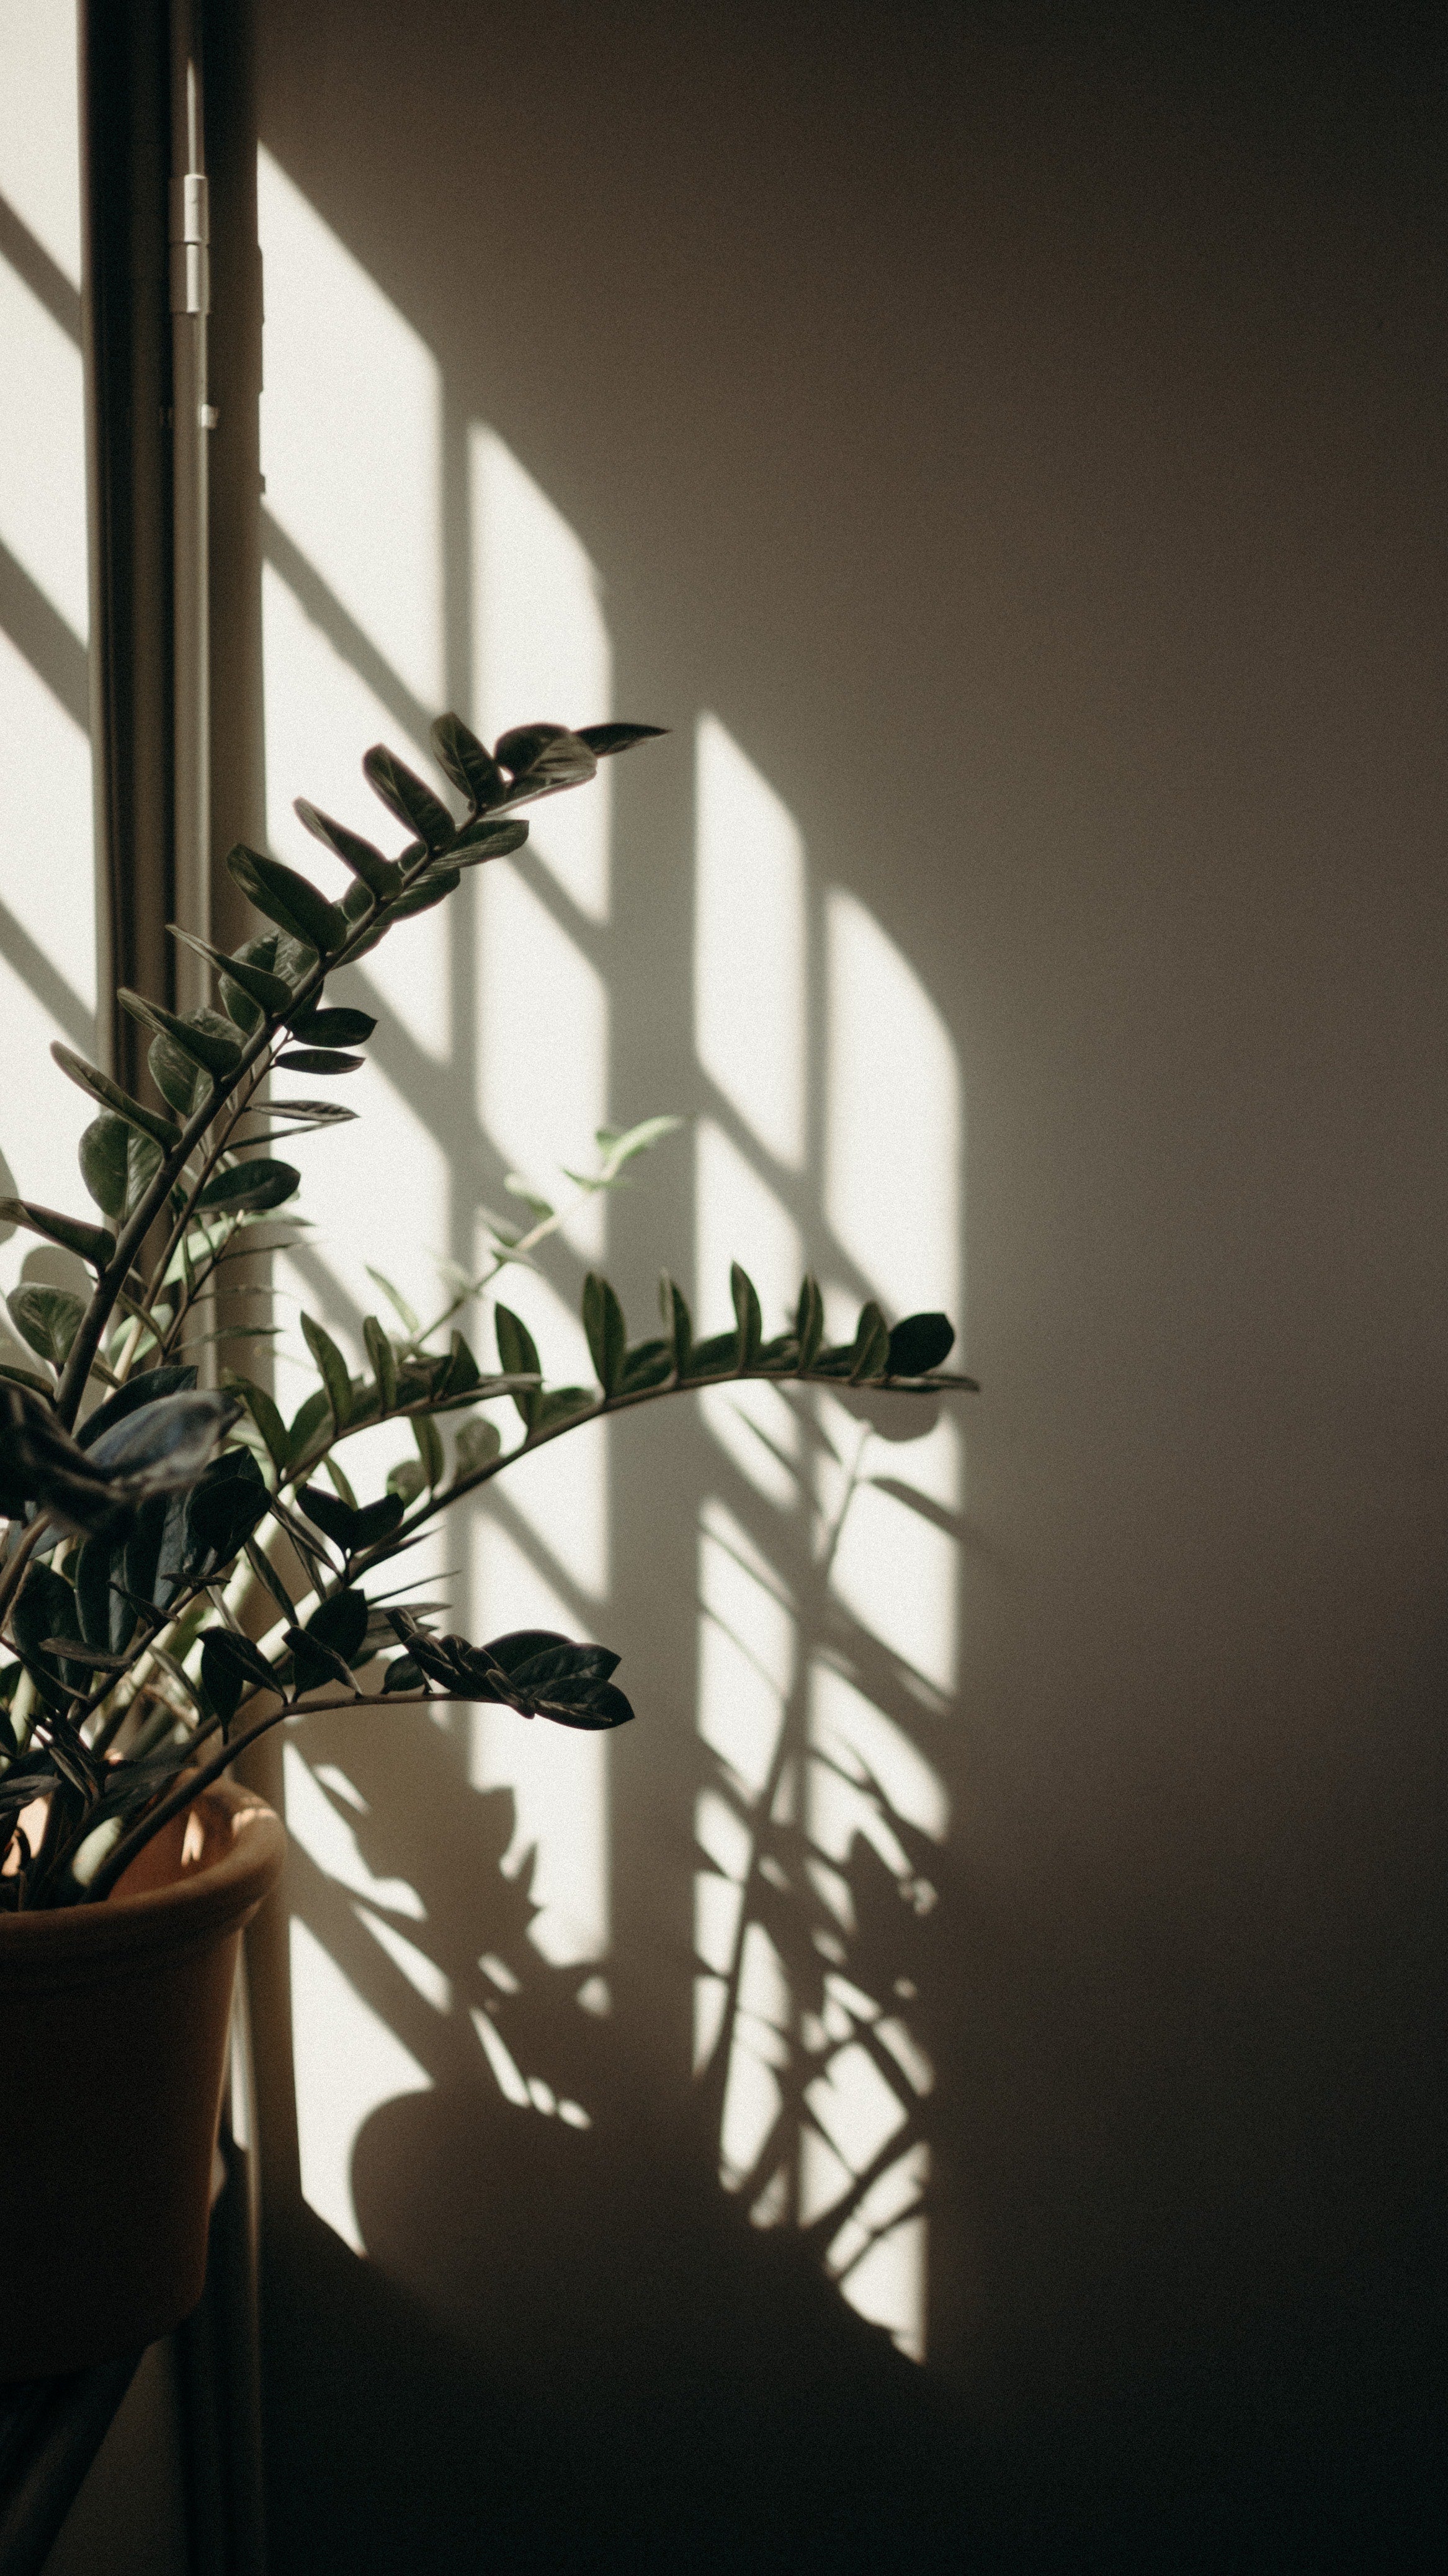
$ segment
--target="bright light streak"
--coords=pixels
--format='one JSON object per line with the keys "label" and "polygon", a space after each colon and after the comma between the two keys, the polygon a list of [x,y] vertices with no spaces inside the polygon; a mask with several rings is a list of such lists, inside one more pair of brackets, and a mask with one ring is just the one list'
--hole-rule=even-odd
{"label": "bright light streak", "polygon": [[708,713],[699,719],[697,738],[695,999],[696,1043],[702,1065],[766,1150],[782,1164],[798,1169],[804,1152],[805,863],[803,839],[787,808],[720,721]]}
{"label": "bright light streak", "polygon": [[443,666],[440,377],[429,348],[264,147],[258,156],[258,224],[265,265],[266,330],[262,436],[268,510],[407,691],[429,712],[441,706]]}
{"label": "bright light streak", "polygon": [[828,1058],[826,1097],[826,1208],[839,1239],[894,1313],[942,1307],[959,1323],[958,1171],[961,1142],[958,1072],[950,1036],[915,971],[856,897],[834,888],[826,907]]}
{"label": "bright light streak", "polygon": [[[79,158],[78,52],[75,0],[12,0],[0,15],[0,96],[6,108],[0,127],[0,192],[74,288],[81,285],[81,215]],[[7,347],[7,366],[14,356]]]}
{"label": "bright light streak", "polygon": [[301,2194],[311,2208],[356,2254],[365,2254],[352,2188],[352,2157],[358,2135],[374,2111],[395,2098],[432,2089],[432,2079],[360,1994],[300,1916],[290,1922],[290,1970]]}
{"label": "bright light streak", "polygon": [[[606,1118],[608,1015],[604,985],[597,970],[508,862],[495,862],[482,871],[478,905],[479,1013],[479,1116],[506,1159],[549,1200],[571,1203],[564,1238],[591,1262],[602,1257],[606,1201],[601,1193],[578,1198],[563,1171],[590,1171],[595,1161],[594,1136]],[[516,1202],[518,1224],[529,1223],[527,1210]]]}
{"label": "bright light streak", "polygon": [[[545,1959],[557,1966],[603,1957],[609,1940],[607,1797],[608,1738],[563,1728],[540,1719],[526,1720],[509,1710],[482,1706],[471,1711],[470,1779],[477,1789],[508,1786],[515,1798],[516,1827],[504,1867],[514,1873],[536,1845],[532,1892],[542,1909],[530,1927],[530,1939]],[[578,1622],[510,1535],[491,1521],[479,1517],[472,1532],[473,1600],[482,1638],[522,1627],[539,1627],[575,1636]]]}
{"label": "bright light streak", "polygon": [[6,353],[0,376],[0,539],[81,644],[88,636],[88,587],[82,362],[79,347],[8,264],[0,257],[0,345]]}
{"label": "bright light streak", "polygon": [[[468,441],[472,533],[472,641],[475,681],[471,722],[488,742],[510,726],[542,720],[581,726],[606,720],[611,713],[612,655],[597,574],[577,534],[500,438],[475,422]],[[591,787],[528,809],[532,847],[574,903],[594,922],[608,918],[612,771],[606,762]]]}

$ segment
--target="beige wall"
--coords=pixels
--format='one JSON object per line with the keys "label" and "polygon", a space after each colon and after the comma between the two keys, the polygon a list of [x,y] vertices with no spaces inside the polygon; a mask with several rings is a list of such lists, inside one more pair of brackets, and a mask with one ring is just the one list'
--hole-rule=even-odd
{"label": "beige wall", "polygon": [[[1072,2564],[1054,2516],[1081,2517],[1109,2566],[1419,2564],[1436,2287],[1445,1521],[1441,194],[1431,172],[1427,55],[1343,37],[1130,30],[937,10],[389,7],[291,0],[258,11],[261,135],[283,167],[575,530],[606,584],[619,711],[680,730],[619,786],[613,1081],[620,1114],[701,1104],[687,1027],[690,728],[712,708],[794,815],[816,867],[864,901],[920,978],[957,1048],[965,1116],[965,1359],[985,1385],[969,1412],[959,1693],[930,1742],[952,1811],[918,1968],[918,2034],[934,2062],[928,2362],[922,2373],[857,2324],[784,2231],[745,2230],[726,2209],[687,2083],[693,1557],[698,1430],[677,1420],[616,1441],[610,1630],[643,1711],[613,1774],[613,2015],[591,2042],[600,2115],[581,2163],[540,2122],[505,2132],[446,2084],[378,2116],[355,2180],[366,2265],[299,2208],[273,2129],[270,2432],[278,2566],[683,2564],[774,2565],[953,2563],[954,2485],[1045,2531],[1023,2564]],[[683,1166],[665,1166],[614,1237],[634,1307],[692,1224]],[[453,1891],[478,1854],[442,1816],[441,1744],[393,1784],[419,1864]],[[391,1755],[361,1755],[383,1800]]]}

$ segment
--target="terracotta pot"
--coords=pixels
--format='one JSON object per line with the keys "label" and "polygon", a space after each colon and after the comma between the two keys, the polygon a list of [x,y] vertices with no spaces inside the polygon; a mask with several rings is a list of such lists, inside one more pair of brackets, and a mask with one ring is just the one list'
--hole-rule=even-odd
{"label": "terracotta pot", "polygon": [[104,1903],[29,1914],[0,1913],[0,2195],[5,2241],[0,2260],[0,2380],[56,2374],[137,2350],[174,2327],[198,2302],[204,2282],[211,2183],[240,1933],[278,1877],[285,1845],[281,1820],[255,1795],[219,1782],[140,1853]]}

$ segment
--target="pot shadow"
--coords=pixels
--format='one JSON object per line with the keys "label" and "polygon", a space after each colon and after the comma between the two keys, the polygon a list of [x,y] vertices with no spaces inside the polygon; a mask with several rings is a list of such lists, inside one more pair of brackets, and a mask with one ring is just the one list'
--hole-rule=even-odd
{"label": "pot shadow", "polygon": [[[969,2556],[966,2500],[979,2478],[933,2381],[842,2301],[807,2230],[751,2226],[744,2200],[720,2189],[716,2109],[704,2084],[662,2097],[627,2029],[587,2008],[591,1967],[552,1965],[529,1941],[531,1864],[504,1871],[515,1822],[511,1790],[471,1790],[459,1739],[419,1712],[313,1718],[304,1746],[377,1889],[404,1880],[423,1903],[423,1918],[358,1896],[293,1848],[292,1903],[366,2002],[415,2056],[431,2086],[384,2102],[361,2126],[351,2160],[352,2195],[367,2259],[362,2262],[302,2203],[272,2213],[312,2289],[304,2309],[267,2313],[272,2554],[278,2569],[794,2569],[958,2569]],[[869,1847],[856,1846],[863,1934],[882,1900]],[[429,1963],[432,2002],[396,1963],[399,1937]],[[368,1925],[385,1921],[392,1950]]]}

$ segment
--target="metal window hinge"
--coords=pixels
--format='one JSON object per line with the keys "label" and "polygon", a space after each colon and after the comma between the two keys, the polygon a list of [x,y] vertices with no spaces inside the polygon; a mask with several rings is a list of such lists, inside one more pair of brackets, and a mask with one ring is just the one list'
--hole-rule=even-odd
{"label": "metal window hinge", "polygon": [[210,309],[208,184],[205,174],[191,173],[170,182],[169,258],[170,262],[170,308],[173,313],[206,314]]}

